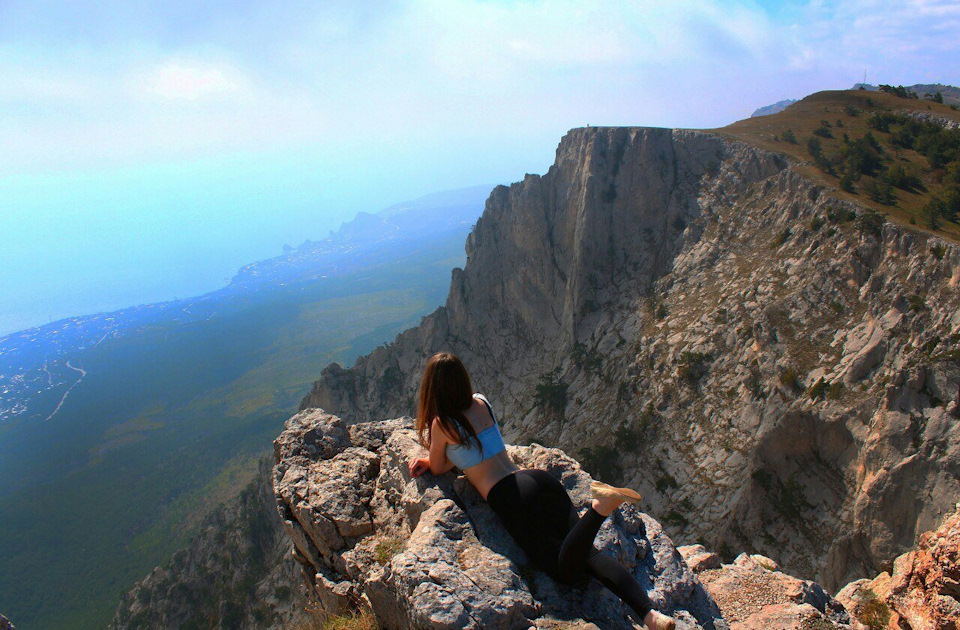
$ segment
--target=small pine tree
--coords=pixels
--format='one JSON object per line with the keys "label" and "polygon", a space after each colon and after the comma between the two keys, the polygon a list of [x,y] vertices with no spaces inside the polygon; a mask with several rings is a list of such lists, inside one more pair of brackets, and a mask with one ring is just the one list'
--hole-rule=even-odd
{"label": "small pine tree", "polygon": [[924,214],[929,228],[935,231],[939,229],[940,225],[940,219],[943,213],[944,201],[937,197],[933,197],[924,207]]}
{"label": "small pine tree", "polygon": [[815,137],[810,137],[807,142],[807,147],[809,152],[813,158],[816,165],[822,170],[828,173],[832,173],[833,169],[832,165],[830,161],[823,152],[822,144],[819,138]]}
{"label": "small pine tree", "polygon": [[944,200],[944,205],[941,211],[941,215],[946,221],[957,222],[960,217],[960,189],[956,188],[946,191],[946,197]]}
{"label": "small pine tree", "polygon": [[854,190],[853,182],[854,182],[852,175],[848,172],[841,177],[839,184],[842,190],[852,193]]}
{"label": "small pine tree", "polygon": [[879,177],[869,182],[868,182],[864,188],[873,201],[886,205],[892,205],[895,201],[892,185]]}
{"label": "small pine tree", "polygon": [[885,175],[886,181],[891,185],[898,188],[909,191],[913,191],[922,187],[922,183],[918,176],[912,172],[907,170],[902,164],[895,164],[890,167]]}
{"label": "small pine tree", "polygon": [[856,220],[856,224],[862,239],[866,235],[871,235],[879,238],[882,234],[883,226],[885,222],[884,218],[878,213],[871,210],[867,210],[858,215]]}

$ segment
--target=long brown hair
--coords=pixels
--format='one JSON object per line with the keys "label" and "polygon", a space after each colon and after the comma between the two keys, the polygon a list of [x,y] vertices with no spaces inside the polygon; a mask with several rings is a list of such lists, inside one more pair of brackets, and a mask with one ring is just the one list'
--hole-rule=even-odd
{"label": "long brown hair", "polygon": [[[422,445],[429,447],[433,419],[437,417],[446,434],[462,443],[472,439],[479,448],[479,440],[475,430],[463,412],[473,404],[473,389],[469,375],[460,359],[452,353],[441,352],[432,356],[427,363],[420,388],[416,427],[419,439]],[[464,430],[458,432],[457,425]],[[466,433],[466,439],[462,438],[462,433]]]}

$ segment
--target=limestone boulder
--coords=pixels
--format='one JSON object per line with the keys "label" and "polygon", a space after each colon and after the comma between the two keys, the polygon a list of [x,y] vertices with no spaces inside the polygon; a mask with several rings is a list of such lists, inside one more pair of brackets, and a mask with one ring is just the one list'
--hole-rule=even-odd
{"label": "limestone boulder", "polygon": [[694,573],[698,573],[704,570],[721,568],[721,559],[719,555],[708,550],[702,544],[697,544],[678,547],[678,551],[683,559]]}

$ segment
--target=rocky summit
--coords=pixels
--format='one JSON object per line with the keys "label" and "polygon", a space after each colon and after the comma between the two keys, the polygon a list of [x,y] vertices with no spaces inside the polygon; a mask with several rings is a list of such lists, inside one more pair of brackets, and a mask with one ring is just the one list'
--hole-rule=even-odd
{"label": "rocky summit", "polygon": [[953,242],[895,223],[804,175],[808,166],[717,133],[650,128],[573,129],[563,139],[548,173],[495,189],[466,244],[467,264],[454,272],[446,305],[348,369],[328,366],[301,407],[322,409],[352,423],[394,418],[410,412],[425,362],[436,351],[453,351],[464,359],[478,389],[494,402],[508,442],[561,447],[599,478],[638,488],[672,537],[685,543],[702,542],[731,562],[740,551],[767,556],[791,573],[813,579],[831,589],[877,572],[941,522],[960,494],[960,249]]}
{"label": "rocky summit", "polygon": [[[409,477],[408,460],[422,454],[409,418],[352,424],[319,410],[307,410],[291,418],[275,443],[274,487],[283,522],[313,595],[329,613],[343,613],[359,607],[370,609],[382,628],[637,628],[622,603],[593,579],[567,587],[535,569],[505,531],[496,515],[464,477],[455,475]],[[633,572],[658,609],[676,616],[683,628],[769,627],[755,622],[797,614],[821,622],[820,628],[849,628],[848,613],[820,587],[761,567],[764,560],[740,559],[732,566],[684,558],[656,520],[626,504],[604,523],[597,538],[597,547],[616,557]],[[577,462],[559,450],[536,445],[507,447],[510,455],[520,466],[546,470],[560,479],[578,506],[587,506],[591,478]],[[774,598],[742,603],[742,590],[775,592]],[[737,624],[750,611],[751,625]]]}

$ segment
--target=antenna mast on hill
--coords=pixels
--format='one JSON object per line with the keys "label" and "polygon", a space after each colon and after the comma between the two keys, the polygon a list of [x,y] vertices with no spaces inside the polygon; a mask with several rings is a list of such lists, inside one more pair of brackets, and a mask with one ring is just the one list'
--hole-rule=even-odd
{"label": "antenna mast on hill", "polygon": [[867,70],[865,69],[863,78],[862,85],[866,86],[866,84]]}

